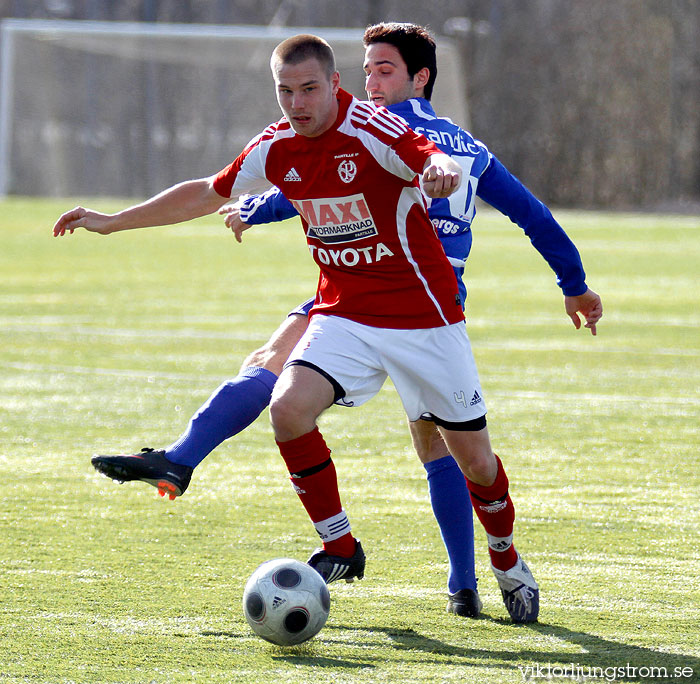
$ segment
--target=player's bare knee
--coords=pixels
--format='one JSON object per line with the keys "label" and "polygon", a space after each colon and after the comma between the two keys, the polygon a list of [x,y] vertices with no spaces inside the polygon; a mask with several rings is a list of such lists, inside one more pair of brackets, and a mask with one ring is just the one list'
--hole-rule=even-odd
{"label": "player's bare knee", "polygon": [[269,409],[271,423],[277,440],[282,442],[291,440],[304,434],[310,430],[307,429],[308,415],[301,411],[298,404],[293,401],[289,394],[282,394],[277,396],[273,396]]}
{"label": "player's bare knee", "polygon": [[279,376],[291,352],[305,331],[308,324],[307,317],[295,314],[288,317],[273,334],[267,342],[249,355],[243,363],[243,368],[254,366],[263,368]]}
{"label": "player's bare knee", "polygon": [[432,421],[420,420],[419,421],[409,422],[409,426],[414,448],[419,459],[423,464],[440,459],[449,454],[449,451],[436,426]]}
{"label": "player's bare knee", "polygon": [[479,454],[472,458],[469,465],[469,472],[467,476],[470,480],[482,486],[491,486],[495,481],[497,474],[497,463],[493,452],[485,453]]}
{"label": "player's bare knee", "polygon": [[288,441],[308,432],[305,428],[309,420],[309,413],[306,402],[302,399],[291,379],[292,372],[284,374],[274,388],[269,408],[270,418],[276,438],[280,441]]}
{"label": "player's bare knee", "polygon": [[263,346],[251,353],[244,361],[241,368],[257,367],[266,368],[269,361],[270,354],[266,346]]}
{"label": "player's bare knee", "polygon": [[414,443],[414,447],[420,461],[424,464],[434,461],[449,455],[449,451],[444,443],[440,438],[426,442]]}
{"label": "player's bare knee", "polygon": [[458,463],[463,473],[472,481],[480,485],[489,486],[495,481],[497,470],[497,462],[489,440],[487,428],[477,431],[455,431],[441,429],[441,433],[449,447],[453,456]]}
{"label": "player's bare knee", "polygon": [[252,352],[243,363],[242,368],[256,367],[263,368],[279,376],[288,358],[288,351],[271,348],[268,344]]}
{"label": "player's bare knee", "polygon": [[459,465],[464,475],[471,481],[482,486],[491,486],[494,482],[496,478],[498,468],[496,459],[494,454],[490,449],[487,451],[483,450],[461,451],[454,450],[453,454]]}

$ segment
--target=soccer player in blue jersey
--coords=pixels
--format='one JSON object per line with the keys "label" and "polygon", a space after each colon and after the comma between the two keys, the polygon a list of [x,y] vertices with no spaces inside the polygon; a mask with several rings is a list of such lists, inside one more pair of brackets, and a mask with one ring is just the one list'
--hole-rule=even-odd
{"label": "soccer player in blue jersey", "polygon": [[[461,163],[465,181],[453,197],[431,201],[430,216],[458,278],[462,303],[467,292],[461,279],[471,244],[471,222],[474,217],[474,197],[479,196],[520,225],[555,272],[565,297],[566,311],[578,329],[580,312],[594,335],[602,310],[599,297],[586,287],[584,273],[576,249],[544,205],[531,195],[477,140],[447,120],[437,118],[429,102],[436,74],[434,42],[423,28],[407,24],[371,26],[365,34],[367,90],[370,101],[388,107]],[[473,567],[473,539],[470,498],[487,532],[492,566],[511,617],[521,623],[537,619],[539,588],[512,545],[513,508],[508,495],[508,482],[501,467],[495,483],[485,488],[470,482],[469,487],[432,422],[421,420],[409,424],[414,445],[427,470],[431,501],[450,559],[448,611],[475,617],[480,609]],[[183,437],[163,451],[151,451],[135,456],[101,456],[92,460],[97,469],[118,480],[142,479],[175,497],[185,492],[193,469],[216,446],[249,425],[267,405],[275,382],[290,352],[306,328],[305,308],[292,313],[265,346],[247,358],[239,375],[216,390],[191,421]],[[225,220],[239,238],[244,227],[241,222],[258,223],[284,218],[297,213],[282,195],[272,192],[261,198],[246,198]],[[480,397],[466,397],[466,401],[480,401]]]}

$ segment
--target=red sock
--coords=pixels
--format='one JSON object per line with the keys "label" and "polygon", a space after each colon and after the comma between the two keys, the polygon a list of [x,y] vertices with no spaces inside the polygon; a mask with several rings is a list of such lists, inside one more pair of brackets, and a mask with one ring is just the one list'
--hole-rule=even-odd
{"label": "red sock", "polygon": [[500,459],[496,456],[498,467],[497,475],[493,484],[489,486],[481,486],[467,479],[467,483],[475,512],[487,534],[489,546],[489,553],[493,566],[501,570],[507,570],[513,567],[517,561],[517,553],[512,543],[513,527],[515,516],[515,511],[508,492],[508,479]]}
{"label": "red sock", "polygon": [[290,480],[322,540],[324,549],[327,553],[344,557],[350,557],[355,553],[356,544],[350,529],[350,524],[341,504],[335,467],[330,456],[330,451],[317,427],[312,431],[293,440],[276,443],[291,475]]}

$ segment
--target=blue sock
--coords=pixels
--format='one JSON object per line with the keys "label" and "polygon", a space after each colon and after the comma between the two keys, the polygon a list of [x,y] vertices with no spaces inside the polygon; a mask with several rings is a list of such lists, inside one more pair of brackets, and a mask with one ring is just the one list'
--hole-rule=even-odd
{"label": "blue sock", "polygon": [[476,589],[477,582],[474,565],[474,539],[472,505],[465,478],[453,457],[449,455],[425,464],[432,507],[447,551],[450,565],[448,580],[448,592],[454,593],[462,589]]}
{"label": "blue sock", "polygon": [[249,367],[240,372],[238,376],[222,384],[210,397],[191,419],[186,430],[180,438],[166,449],[165,457],[172,462],[187,465],[194,468],[215,448],[224,441],[238,433],[254,422],[270,401],[272,392],[277,376],[272,372],[260,367]]}

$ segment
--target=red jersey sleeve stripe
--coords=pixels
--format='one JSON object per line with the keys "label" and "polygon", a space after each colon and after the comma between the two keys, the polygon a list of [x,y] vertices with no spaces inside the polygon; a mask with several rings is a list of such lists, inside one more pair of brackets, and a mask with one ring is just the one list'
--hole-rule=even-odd
{"label": "red jersey sleeve stripe", "polygon": [[400,119],[384,109],[379,109],[373,118],[384,125],[395,130],[400,134],[406,131],[407,127]]}
{"label": "red jersey sleeve stripe", "polygon": [[372,117],[368,119],[363,116],[357,116],[354,112],[350,116],[350,121],[353,126],[358,129],[369,133],[375,136],[388,145],[392,145],[411,129],[406,129],[399,131],[389,127],[385,126],[379,121]]}
{"label": "red jersey sleeve stripe", "polygon": [[383,126],[388,130],[394,131],[397,137],[403,134],[408,128],[401,119],[382,107],[378,108],[362,102],[353,113],[357,115],[359,119],[379,126]]}
{"label": "red jersey sleeve stripe", "polygon": [[353,118],[353,120],[357,123],[359,127],[369,130],[379,131],[395,140],[401,137],[406,132],[405,130],[399,131],[392,127],[385,124],[385,122],[373,117],[367,121],[359,121]]}
{"label": "red jersey sleeve stripe", "polygon": [[399,138],[403,131],[389,125],[384,121],[374,116],[369,116],[359,113],[353,113],[350,118],[358,127],[367,128],[374,128],[378,130],[381,130],[395,138]]}

